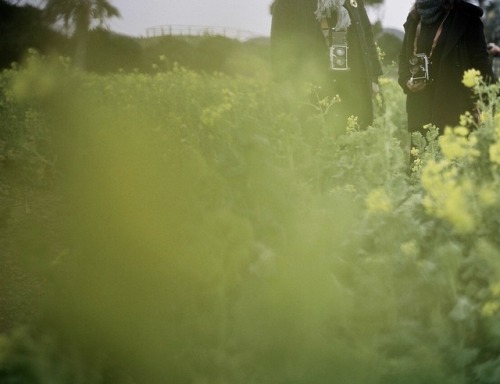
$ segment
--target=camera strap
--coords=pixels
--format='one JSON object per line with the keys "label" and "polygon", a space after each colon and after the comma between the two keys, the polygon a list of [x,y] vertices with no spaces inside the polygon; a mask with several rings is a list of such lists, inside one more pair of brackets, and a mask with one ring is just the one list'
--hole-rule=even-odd
{"label": "camera strap", "polygon": [[[433,43],[428,57],[431,58],[435,48],[442,33],[444,24],[450,12],[448,11],[440,24],[433,40]],[[414,54],[416,57],[418,51],[417,47],[418,39],[420,35],[421,31],[422,21],[419,21],[419,24],[417,25],[416,34],[414,41]]]}
{"label": "camera strap", "polygon": [[[334,42],[334,40],[331,33],[332,29],[330,29],[328,22],[326,18],[324,18],[320,20],[321,30],[325,38],[326,43],[329,48]],[[340,32],[347,32],[346,28],[341,30],[338,31]],[[334,28],[333,31],[337,31]]]}
{"label": "camera strap", "polygon": [[328,24],[328,22],[326,18],[322,18],[320,21],[321,29],[326,41],[327,46],[329,46],[331,45],[330,36],[330,28]]}

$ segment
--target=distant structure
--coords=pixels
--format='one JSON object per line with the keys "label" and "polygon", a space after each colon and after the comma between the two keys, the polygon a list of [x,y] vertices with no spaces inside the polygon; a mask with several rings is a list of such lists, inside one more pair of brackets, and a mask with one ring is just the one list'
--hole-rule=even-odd
{"label": "distant structure", "polygon": [[264,35],[253,32],[235,28],[211,26],[176,25],[160,25],[162,26],[157,26],[146,28],[146,37],[173,36],[221,36],[244,41],[255,38],[262,37]]}

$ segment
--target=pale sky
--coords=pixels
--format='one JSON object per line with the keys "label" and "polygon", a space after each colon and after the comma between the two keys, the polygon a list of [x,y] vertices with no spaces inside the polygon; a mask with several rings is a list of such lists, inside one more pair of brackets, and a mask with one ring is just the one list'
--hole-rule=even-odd
{"label": "pale sky", "polygon": [[[109,25],[112,30],[133,36],[146,36],[146,28],[164,25],[179,25],[210,26],[236,28],[249,31],[265,36],[269,35],[271,20],[269,12],[269,6],[272,0],[110,0],[121,12],[122,18],[110,20]],[[385,0],[384,6],[376,13],[370,15],[372,19],[382,19],[384,27],[401,29],[410,8],[415,0]]]}

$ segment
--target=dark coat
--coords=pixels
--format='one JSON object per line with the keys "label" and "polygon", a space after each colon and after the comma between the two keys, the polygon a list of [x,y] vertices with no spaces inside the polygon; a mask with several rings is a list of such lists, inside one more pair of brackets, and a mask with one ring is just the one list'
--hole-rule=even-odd
{"label": "dark coat", "polygon": [[[448,16],[443,26],[443,32],[438,42],[439,54],[433,61],[433,81],[430,87],[422,92],[413,93],[409,91],[406,85],[411,76],[409,69],[409,59],[413,56],[414,40],[419,18],[415,10],[411,11],[404,25],[405,35],[399,59],[399,84],[407,95],[406,105],[408,116],[408,125],[410,132],[421,130],[423,124],[431,123],[437,126],[442,132],[447,125],[453,126],[458,124],[460,115],[468,111],[472,112],[474,108],[474,96],[471,90],[465,87],[462,83],[463,75],[466,70],[473,68],[479,70],[485,79],[493,79],[493,75],[486,45],[481,17],[483,12],[481,8],[464,1],[458,0]],[[422,121],[422,116],[428,116],[426,121]]]}
{"label": "dark coat", "polygon": [[[376,82],[382,71],[377,52],[370,23],[365,9],[363,0],[357,0],[358,6],[354,7],[346,0],[345,7],[348,11],[352,22],[347,34],[349,64],[350,70],[346,72],[334,72],[329,70],[329,49],[319,23],[314,14],[317,7],[317,0],[276,0],[273,6],[273,14],[271,32],[271,54],[274,74],[277,81],[291,81],[296,84],[311,83],[321,87],[324,95],[334,96],[338,94],[341,99],[340,106],[334,105],[340,120],[352,115],[360,117],[361,126],[371,124],[373,117],[372,92],[372,82]],[[333,20],[329,20],[329,27],[335,26]]]}

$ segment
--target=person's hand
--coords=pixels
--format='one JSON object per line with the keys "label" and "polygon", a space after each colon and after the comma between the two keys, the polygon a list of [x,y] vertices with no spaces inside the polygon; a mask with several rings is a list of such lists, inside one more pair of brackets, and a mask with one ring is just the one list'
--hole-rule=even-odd
{"label": "person's hand", "polygon": [[494,56],[496,56],[500,55],[500,47],[497,45],[493,43],[489,43],[487,46],[488,52]]}
{"label": "person's hand", "polygon": [[374,97],[378,95],[380,92],[380,87],[378,83],[374,82],[372,82],[372,93]]}
{"label": "person's hand", "polygon": [[407,81],[406,85],[409,90],[409,91],[414,93],[422,91],[426,86],[426,83],[422,80],[415,80],[411,78]]}

